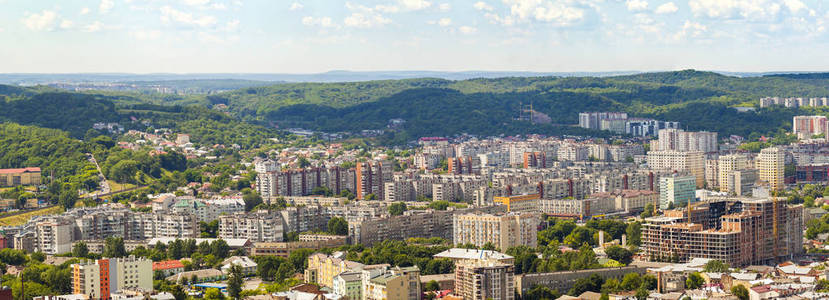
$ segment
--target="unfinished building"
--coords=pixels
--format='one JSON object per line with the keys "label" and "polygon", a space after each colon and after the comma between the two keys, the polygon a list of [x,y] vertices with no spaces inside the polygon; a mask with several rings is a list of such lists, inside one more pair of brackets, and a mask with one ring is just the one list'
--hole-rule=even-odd
{"label": "unfinished building", "polygon": [[802,206],[788,206],[785,200],[737,198],[724,198],[696,204],[680,210],[667,211],[664,216],[648,218],[642,228],[642,248],[646,257],[652,261],[685,262],[693,258],[705,258],[721,260],[733,266],[744,266],[754,264],[766,264],[789,259],[802,253]]}

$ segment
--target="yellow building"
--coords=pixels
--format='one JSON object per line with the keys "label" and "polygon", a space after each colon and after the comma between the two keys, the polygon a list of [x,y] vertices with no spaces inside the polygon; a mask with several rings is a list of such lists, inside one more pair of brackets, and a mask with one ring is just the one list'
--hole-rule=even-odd
{"label": "yellow building", "polygon": [[748,165],[748,160],[746,156],[741,154],[732,154],[728,155],[724,155],[719,157],[718,162],[718,185],[721,192],[727,192],[735,188],[730,186],[728,180],[728,176],[734,171],[739,170],[746,169]]}
{"label": "yellow building", "polygon": [[779,190],[784,188],[785,154],[783,150],[777,147],[762,149],[757,160],[757,167],[759,170],[759,178],[761,181],[768,182],[771,190]]}
{"label": "yellow building", "polygon": [[308,257],[308,266],[305,271],[305,281],[309,283],[314,283],[326,287],[333,287],[334,277],[344,272],[348,271],[361,269],[364,265],[360,263],[346,260],[320,253],[316,253]]}
{"label": "yellow building", "polygon": [[366,280],[363,287],[364,291],[363,298],[367,300],[419,300],[421,294],[420,271],[415,265],[411,267],[397,267],[386,270],[381,273],[372,274],[372,271],[364,271],[364,277],[370,277],[370,279]]}
{"label": "yellow building", "polygon": [[4,187],[24,185],[41,185],[41,169],[36,167],[31,168],[7,169],[0,169],[0,187]]}
{"label": "yellow building", "polygon": [[527,195],[522,195],[499,197],[494,197],[494,202],[507,206],[507,212],[540,212],[539,199],[540,201],[540,194],[529,194]]}
{"label": "yellow building", "polygon": [[488,214],[460,214],[454,215],[453,222],[453,241],[455,245],[470,244],[482,247],[488,243],[490,243],[499,249],[508,249],[512,247],[524,245],[533,248],[537,247],[537,232],[538,218],[537,214],[529,213],[509,213],[496,215]]}

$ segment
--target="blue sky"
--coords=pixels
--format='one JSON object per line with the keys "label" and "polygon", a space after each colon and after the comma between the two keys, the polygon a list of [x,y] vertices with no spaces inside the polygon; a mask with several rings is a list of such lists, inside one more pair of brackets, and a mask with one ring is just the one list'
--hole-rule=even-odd
{"label": "blue sky", "polygon": [[475,70],[562,72],[566,71],[665,70],[690,68],[729,71],[829,70],[829,54],[826,27],[829,20],[829,2],[817,0],[380,0],[376,1],[299,0],[0,0],[0,72],[154,72],[193,73],[216,72],[311,73],[332,70],[431,70],[452,71]]}

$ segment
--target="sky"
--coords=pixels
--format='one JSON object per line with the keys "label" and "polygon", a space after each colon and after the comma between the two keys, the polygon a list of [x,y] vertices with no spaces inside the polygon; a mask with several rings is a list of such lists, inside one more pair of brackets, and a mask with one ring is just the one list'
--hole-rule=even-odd
{"label": "sky", "polygon": [[406,70],[461,71],[475,70],[556,72],[645,71],[689,69],[749,72],[776,71],[829,71],[829,36],[826,31],[829,14],[829,1],[819,0],[480,0],[172,0],[0,0],[0,73],[76,73],[99,72],[150,73],[312,73],[334,70],[373,71]]}

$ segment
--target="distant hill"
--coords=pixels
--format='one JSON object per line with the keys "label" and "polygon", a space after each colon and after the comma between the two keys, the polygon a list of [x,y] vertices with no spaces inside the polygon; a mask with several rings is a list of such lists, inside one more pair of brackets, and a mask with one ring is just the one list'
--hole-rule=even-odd
{"label": "distant hill", "polygon": [[[684,127],[693,130],[711,130],[726,134],[773,133],[789,124],[796,110],[761,109],[757,112],[739,113],[730,107],[736,105],[754,105],[760,97],[772,95],[791,96],[829,96],[829,80],[803,80],[780,77],[734,77],[711,72],[685,70],[681,71],[602,77],[528,77],[484,78],[456,81],[433,78],[342,83],[293,83],[244,89],[208,96],[209,102],[227,104],[232,114],[247,121],[328,131],[348,131],[385,128],[389,119],[398,118],[407,120],[401,129],[413,137],[432,135],[449,135],[465,132],[474,134],[549,133],[576,133],[577,129],[567,126],[577,123],[577,113],[583,111],[613,110],[626,111],[631,115],[683,122]],[[514,120],[523,105],[531,105],[538,111],[549,116],[554,124],[542,126]]]}

